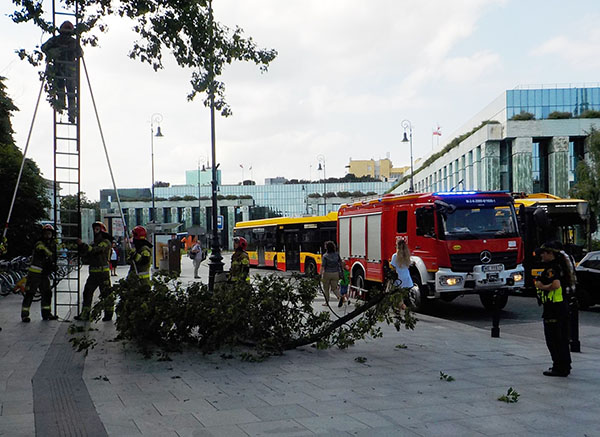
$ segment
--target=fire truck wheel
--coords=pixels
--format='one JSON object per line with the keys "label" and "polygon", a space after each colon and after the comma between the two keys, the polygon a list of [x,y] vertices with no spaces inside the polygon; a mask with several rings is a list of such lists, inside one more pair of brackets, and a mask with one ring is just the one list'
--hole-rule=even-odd
{"label": "fire truck wheel", "polygon": [[407,297],[409,307],[414,311],[422,312],[426,309],[428,302],[427,298],[425,296],[422,283],[420,277],[416,271],[412,270],[410,272],[414,285],[410,290]]}
{"label": "fire truck wheel", "polygon": [[361,290],[365,290],[365,283],[364,274],[362,270],[358,269],[357,271],[356,269],[352,276],[352,285],[357,288]]}
{"label": "fire truck wheel", "polygon": [[[494,310],[493,294],[480,294],[480,300],[485,309],[490,310]],[[497,296],[497,302],[496,302],[498,309],[502,309],[506,306],[508,299],[508,295],[505,294]]]}
{"label": "fire truck wheel", "polygon": [[308,277],[316,277],[317,275],[317,267],[315,262],[311,259],[307,259],[305,262],[305,275]]}

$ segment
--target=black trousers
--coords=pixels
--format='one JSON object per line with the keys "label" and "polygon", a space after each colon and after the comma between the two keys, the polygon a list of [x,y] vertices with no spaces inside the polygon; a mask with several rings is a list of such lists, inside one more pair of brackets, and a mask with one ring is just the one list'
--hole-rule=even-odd
{"label": "black trousers", "polygon": [[571,359],[569,345],[568,316],[565,314],[561,314],[554,318],[544,318],[544,332],[547,346],[552,358],[553,364],[553,370],[560,372],[569,373],[571,369]]}
{"label": "black trousers", "polygon": [[100,289],[100,298],[103,305],[105,315],[112,315],[114,310],[114,298],[112,295],[111,291],[110,271],[104,271],[102,272],[91,272],[89,275],[84,287],[83,294],[83,304],[82,313],[89,314],[92,304],[94,291],[98,288]]}
{"label": "black trousers", "polygon": [[51,313],[51,306],[52,292],[48,275],[42,274],[42,273],[28,272],[25,290],[25,294],[22,305],[21,317],[28,317],[30,312],[30,307],[33,301],[35,295],[39,288],[41,295],[41,313],[42,317],[48,317]]}

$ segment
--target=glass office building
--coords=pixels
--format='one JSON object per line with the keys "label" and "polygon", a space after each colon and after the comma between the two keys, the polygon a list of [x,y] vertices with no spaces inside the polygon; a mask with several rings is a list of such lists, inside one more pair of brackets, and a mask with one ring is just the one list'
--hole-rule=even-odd
{"label": "glass office building", "polygon": [[509,119],[522,112],[528,112],[533,114],[536,119],[547,119],[549,115],[554,112],[566,112],[571,113],[573,117],[577,117],[586,111],[593,110],[600,111],[600,87],[562,88],[515,89],[506,91],[506,118]]}

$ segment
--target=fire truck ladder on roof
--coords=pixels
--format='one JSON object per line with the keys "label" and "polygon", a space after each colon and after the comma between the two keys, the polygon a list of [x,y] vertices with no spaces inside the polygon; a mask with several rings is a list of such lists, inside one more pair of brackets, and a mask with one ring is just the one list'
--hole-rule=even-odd
{"label": "fire truck ladder on roof", "polygon": [[[52,283],[54,298],[54,313],[63,318],[72,317],[79,313],[80,303],[81,264],[76,242],[81,237],[80,132],[80,59],[78,55],[75,61],[59,59],[54,60],[57,75],[53,78],[56,89],[58,100],[62,100],[68,105],[68,110],[58,108],[55,101],[53,119],[54,179],[53,196],[53,213],[54,225],[58,235],[57,254],[58,270],[54,276]],[[57,30],[63,21],[68,20],[74,24],[76,31],[79,27],[80,19],[78,1],[74,5],[75,11],[57,10],[56,0],[52,0],[53,24]],[[77,47],[81,47],[79,33],[75,32]]]}

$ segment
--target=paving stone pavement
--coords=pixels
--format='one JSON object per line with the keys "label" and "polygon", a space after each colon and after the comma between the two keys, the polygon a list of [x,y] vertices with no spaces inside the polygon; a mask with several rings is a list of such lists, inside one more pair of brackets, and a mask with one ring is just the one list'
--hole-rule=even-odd
{"label": "paving stone pavement", "polygon": [[[573,354],[573,373],[567,378],[547,378],[540,373],[549,366],[549,355],[543,340],[501,332],[501,338],[491,339],[489,331],[420,314],[415,331],[399,331],[384,326],[384,338],[366,340],[346,350],[320,350],[304,347],[260,363],[221,358],[220,354],[204,355],[195,349],[172,355],[172,361],[145,360],[132,345],[111,341],[117,333],[111,323],[97,323],[98,344],[85,358],[82,377],[101,424],[109,436],[282,436],[332,435],[347,436],[600,436],[600,350],[582,345],[583,354]],[[64,343],[65,334],[60,322],[44,322],[34,316],[30,324],[22,324],[19,317],[20,297],[13,295],[0,299],[0,410],[0,436],[94,435],[93,431],[77,434],[36,429],[32,380],[54,343]],[[496,399],[512,387],[521,395],[517,403],[507,404]],[[183,261],[182,280],[192,280],[191,262]],[[451,383],[440,379],[440,371],[455,378]],[[203,264],[200,276],[206,281],[207,271]],[[541,322],[526,328],[542,330]],[[320,299],[315,302],[315,308],[323,309]],[[366,357],[365,363],[356,362],[356,357]],[[120,267],[120,276],[126,272],[126,267]]]}

